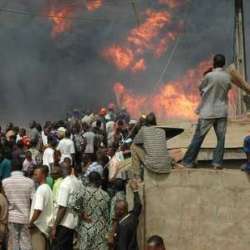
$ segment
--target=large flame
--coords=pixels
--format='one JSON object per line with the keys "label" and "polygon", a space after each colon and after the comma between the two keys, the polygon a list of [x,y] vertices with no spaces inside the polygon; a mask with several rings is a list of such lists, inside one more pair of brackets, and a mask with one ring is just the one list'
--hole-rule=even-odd
{"label": "large flame", "polygon": [[[126,107],[131,114],[135,117],[138,117],[141,113],[146,112],[154,111],[160,118],[168,118],[191,119],[196,119],[195,111],[198,105],[200,98],[198,89],[198,85],[202,78],[204,73],[210,66],[210,59],[199,64],[195,69],[191,69],[186,72],[183,77],[177,80],[173,81],[166,82],[163,86],[157,88],[155,92],[152,94],[142,96],[135,93],[130,90],[127,90],[124,85],[121,85],[121,83],[115,85],[114,90],[116,93],[116,95],[120,95],[121,104]],[[118,92],[121,88],[123,90]]]}
{"label": "large flame", "polygon": [[[57,38],[61,33],[68,32],[72,28],[73,20],[73,16],[79,7],[80,8],[84,9],[84,5],[68,4],[64,4],[60,2],[56,4],[56,2],[55,1],[55,5],[51,6],[49,12],[48,11],[48,16],[52,23],[52,30],[51,34],[53,38]],[[98,9],[102,6],[103,2],[103,0],[85,0],[87,1],[83,3],[86,4],[86,9],[90,12],[96,11]]]}
{"label": "large flame", "polygon": [[126,40],[122,45],[115,44],[108,48],[103,51],[104,57],[110,61],[120,70],[129,70],[135,72],[146,70],[146,62],[144,56],[145,52],[150,52],[156,57],[160,57],[166,50],[171,42],[175,40],[178,34],[178,31],[172,32],[170,31],[166,32],[162,36],[162,31],[171,24],[172,20],[171,15],[168,11],[153,10],[149,9],[145,13],[146,20],[142,24],[135,28],[130,31]]}

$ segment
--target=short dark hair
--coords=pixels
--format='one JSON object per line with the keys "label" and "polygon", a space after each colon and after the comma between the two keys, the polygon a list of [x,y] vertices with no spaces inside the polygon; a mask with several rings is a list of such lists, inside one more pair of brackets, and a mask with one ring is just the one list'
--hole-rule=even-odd
{"label": "short dark hair", "polygon": [[146,125],[149,126],[156,126],[157,124],[156,117],[154,113],[153,112],[149,113],[146,117]]}
{"label": "short dark hair", "polygon": [[11,161],[12,171],[21,171],[22,169],[22,160],[20,159],[14,159]]}
{"label": "short dark hair", "polygon": [[157,247],[161,247],[165,246],[164,243],[164,242],[163,238],[157,235],[154,235],[152,236],[148,239],[147,244],[151,244]]}
{"label": "short dark hair", "polygon": [[44,165],[38,165],[38,167],[37,165],[35,169],[37,169],[41,170],[41,171],[45,176],[46,177],[47,177],[49,173],[49,169],[48,166]]}
{"label": "short dark hair", "polygon": [[213,61],[214,68],[223,67],[224,67],[226,63],[226,59],[224,55],[220,54],[218,54],[214,56]]}
{"label": "short dark hair", "polygon": [[97,172],[91,172],[88,177],[90,183],[95,185],[96,187],[100,187],[102,183],[102,179],[100,174]]}
{"label": "short dark hair", "polygon": [[69,130],[67,129],[65,132],[65,136],[66,138],[70,138],[71,134]]}

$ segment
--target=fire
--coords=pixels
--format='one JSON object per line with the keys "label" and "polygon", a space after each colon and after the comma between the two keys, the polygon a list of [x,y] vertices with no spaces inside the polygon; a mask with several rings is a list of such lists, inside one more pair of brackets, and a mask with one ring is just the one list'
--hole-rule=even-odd
{"label": "fire", "polygon": [[102,6],[103,2],[103,0],[87,0],[86,5],[88,11],[92,12],[98,9]]}
{"label": "fire", "polygon": [[141,59],[137,62],[136,62],[132,68],[132,71],[135,72],[140,71],[144,71],[146,69],[145,60],[143,59]]}
{"label": "fire", "polygon": [[116,44],[108,48],[103,51],[103,55],[106,59],[110,61],[120,70],[129,70],[133,72],[144,71],[146,68],[146,61],[143,57],[146,52],[150,52],[156,57],[160,57],[166,50],[171,42],[175,40],[178,32],[169,32],[165,33],[164,37],[161,37],[161,33],[167,26],[171,24],[172,20],[170,13],[166,11],[152,10],[146,10],[145,15],[146,19],[142,24],[135,28],[130,31],[126,40],[121,46]]}
{"label": "fire", "polygon": [[104,56],[107,58],[111,59],[115,64],[119,70],[123,70],[127,69],[130,65],[134,63],[134,55],[131,49],[124,48],[120,47],[117,45],[113,45],[113,46],[109,48],[104,51]]}
{"label": "fire", "polygon": [[176,40],[178,33],[176,32],[168,32],[160,41],[160,42],[156,48],[155,49],[154,54],[157,58],[161,57],[161,56],[166,50],[168,46],[168,44]]}
{"label": "fire", "polygon": [[147,15],[146,21],[138,27],[133,29],[130,33],[127,39],[130,44],[130,45],[134,45],[136,47],[136,51],[140,53],[143,53],[145,49],[154,49],[154,47],[152,41],[154,38],[158,36],[161,30],[165,25],[169,24],[171,20],[171,16],[168,12],[164,11],[159,11],[147,10],[146,13],[146,17]]}
{"label": "fire", "polygon": [[64,32],[69,31],[72,25],[72,19],[68,18],[72,15],[73,11],[74,10],[70,7],[63,7],[59,9],[52,9],[50,10],[48,15],[53,25],[52,29],[52,33],[51,33],[53,38],[56,38],[59,34]]}
{"label": "fire", "polygon": [[131,91],[126,89],[123,84],[123,90],[120,96],[121,101],[122,105],[126,107],[131,114],[136,117],[143,111],[146,112],[154,111],[161,119],[168,118],[191,119],[196,119],[195,111],[198,105],[200,99],[199,95],[198,86],[202,78],[203,74],[210,66],[210,60],[206,60],[198,65],[195,69],[191,69],[186,72],[183,77],[177,80],[173,81],[166,82],[163,86],[159,87],[153,94],[146,95],[144,96],[135,94]]}
{"label": "fire", "polygon": [[185,0],[159,0],[157,1],[161,4],[165,4],[169,6],[171,8],[175,8],[180,6],[184,4],[185,2]]}
{"label": "fire", "polygon": [[[68,32],[71,28],[73,23],[72,15],[73,16],[77,10],[77,5],[71,4],[73,5],[65,4],[60,3],[60,5],[56,4],[55,6],[51,6],[49,11],[48,12],[48,16],[52,23],[52,31],[51,33],[53,38],[57,38],[60,34],[64,32]],[[86,7],[89,12],[93,12],[100,8],[103,4],[103,0],[86,0]],[[81,7],[84,8],[85,4],[84,2],[84,7],[82,4]]]}

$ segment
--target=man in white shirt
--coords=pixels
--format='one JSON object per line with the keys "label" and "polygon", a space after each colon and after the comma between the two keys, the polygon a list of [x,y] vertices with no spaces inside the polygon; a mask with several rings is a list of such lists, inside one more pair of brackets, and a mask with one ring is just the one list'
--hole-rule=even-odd
{"label": "man in white shirt", "polygon": [[66,164],[62,165],[62,172],[68,175],[65,177],[61,184],[58,192],[57,205],[58,208],[56,218],[54,225],[52,229],[52,238],[54,241],[53,250],[63,250],[61,249],[73,250],[73,242],[74,230],[78,223],[78,219],[77,215],[73,213],[69,207],[72,197],[78,193],[79,193],[81,187],[81,183],[72,173],[72,167]]}
{"label": "man in white shirt", "polygon": [[48,239],[50,234],[50,229],[52,225],[53,213],[53,196],[52,192],[50,188],[46,183],[46,178],[48,175],[48,166],[40,166],[35,169],[34,175],[35,179],[39,184],[39,186],[36,192],[32,201],[31,212],[30,226],[31,232],[32,247],[36,250],[47,250],[48,243]]}
{"label": "man in white shirt", "polygon": [[57,147],[57,151],[58,149],[61,153],[61,163],[67,157],[71,159],[72,161],[74,158],[75,150],[75,146],[73,140],[70,139],[70,133],[67,129],[65,132],[65,137],[61,140],[60,141]]}
{"label": "man in white shirt", "polygon": [[96,136],[94,132],[92,131],[90,127],[89,126],[88,131],[83,134],[83,138],[85,139],[85,152],[83,153],[88,154],[93,154],[95,151]]}
{"label": "man in white shirt", "polygon": [[51,171],[51,166],[54,162],[54,150],[55,152],[54,148],[56,144],[55,139],[50,136],[48,136],[48,147],[44,150],[43,157],[43,165],[48,166],[49,170],[50,173]]}

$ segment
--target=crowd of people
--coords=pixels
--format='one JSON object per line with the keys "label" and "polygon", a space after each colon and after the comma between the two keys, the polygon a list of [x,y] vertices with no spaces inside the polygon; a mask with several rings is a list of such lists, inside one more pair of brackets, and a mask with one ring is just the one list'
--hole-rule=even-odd
{"label": "crowd of people", "polygon": [[[20,128],[10,123],[5,128],[0,130],[0,178],[1,182],[0,211],[0,239],[1,249],[17,250],[69,250],[73,249],[88,250],[104,250],[108,249],[125,250],[138,250],[137,229],[142,208],[139,192],[139,187],[142,177],[142,173],[137,155],[139,151],[137,146],[132,146],[133,158],[131,162],[131,139],[143,140],[141,128],[148,123],[148,128],[156,124],[156,119],[153,113],[146,116],[142,116],[138,122],[131,120],[125,109],[117,111],[113,105],[109,105],[108,109],[102,108],[97,114],[91,113],[81,114],[77,109],[64,120],[55,122],[47,121],[43,127],[38,123],[34,121],[30,123],[29,129]],[[162,238],[155,236],[148,241],[148,250],[164,249]],[[129,204],[126,199],[126,187],[128,183],[134,194],[134,208],[129,212]],[[168,163],[165,172],[169,172],[170,164],[168,158],[164,155],[163,164]],[[132,162],[137,162],[134,169],[127,171]],[[164,149],[157,156],[163,156],[168,150]],[[166,142],[164,135],[160,132],[159,136]],[[158,161],[159,169],[164,166]],[[146,131],[152,138],[152,131]]]}
{"label": "crowd of people", "polygon": [[[125,108],[117,110],[113,104],[101,109],[98,113],[80,112],[76,110],[64,120],[58,121],[46,121],[43,127],[35,121],[31,122],[29,129],[19,128],[11,123],[7,125],[5,129],[0,129],[0,238],[1,249],[18,250],[70,250],[76,247],[81,250],[138,250],[137,229],[142,208],[139,190],[142,180],[158,179],[158,174],[169,174],[172,168],[191,168],[195,166],[198,153],[209,130],[214,127],[218,142],[214,152],[212,164],[215,169],[222,169],[228,114],[228,94],[231,87],[231,75],[224,70],[226,61],[224,55],[216,55],[213,60],[213,68],[204,74],[204,78],[200,86],[201,102],[197,111],[199,118],[195,133],[191,143],[185,155],[178,151],[168,150],[166,144],[166,131],[162,128],[158,127],[156,117],[154,113],[142,115],[137,122],[131,119]],[[155,235],[149,238],[146,246],[146,250],[165,250],[164,242],[160,236]],[[244,150],[247,156],[247,163],[241,168],[245,171],[250,172],[250,136],[244,140]],[[133,209],[129,212],[129,206],[126,196],[128,183],[132,191],[134,199]]]}

